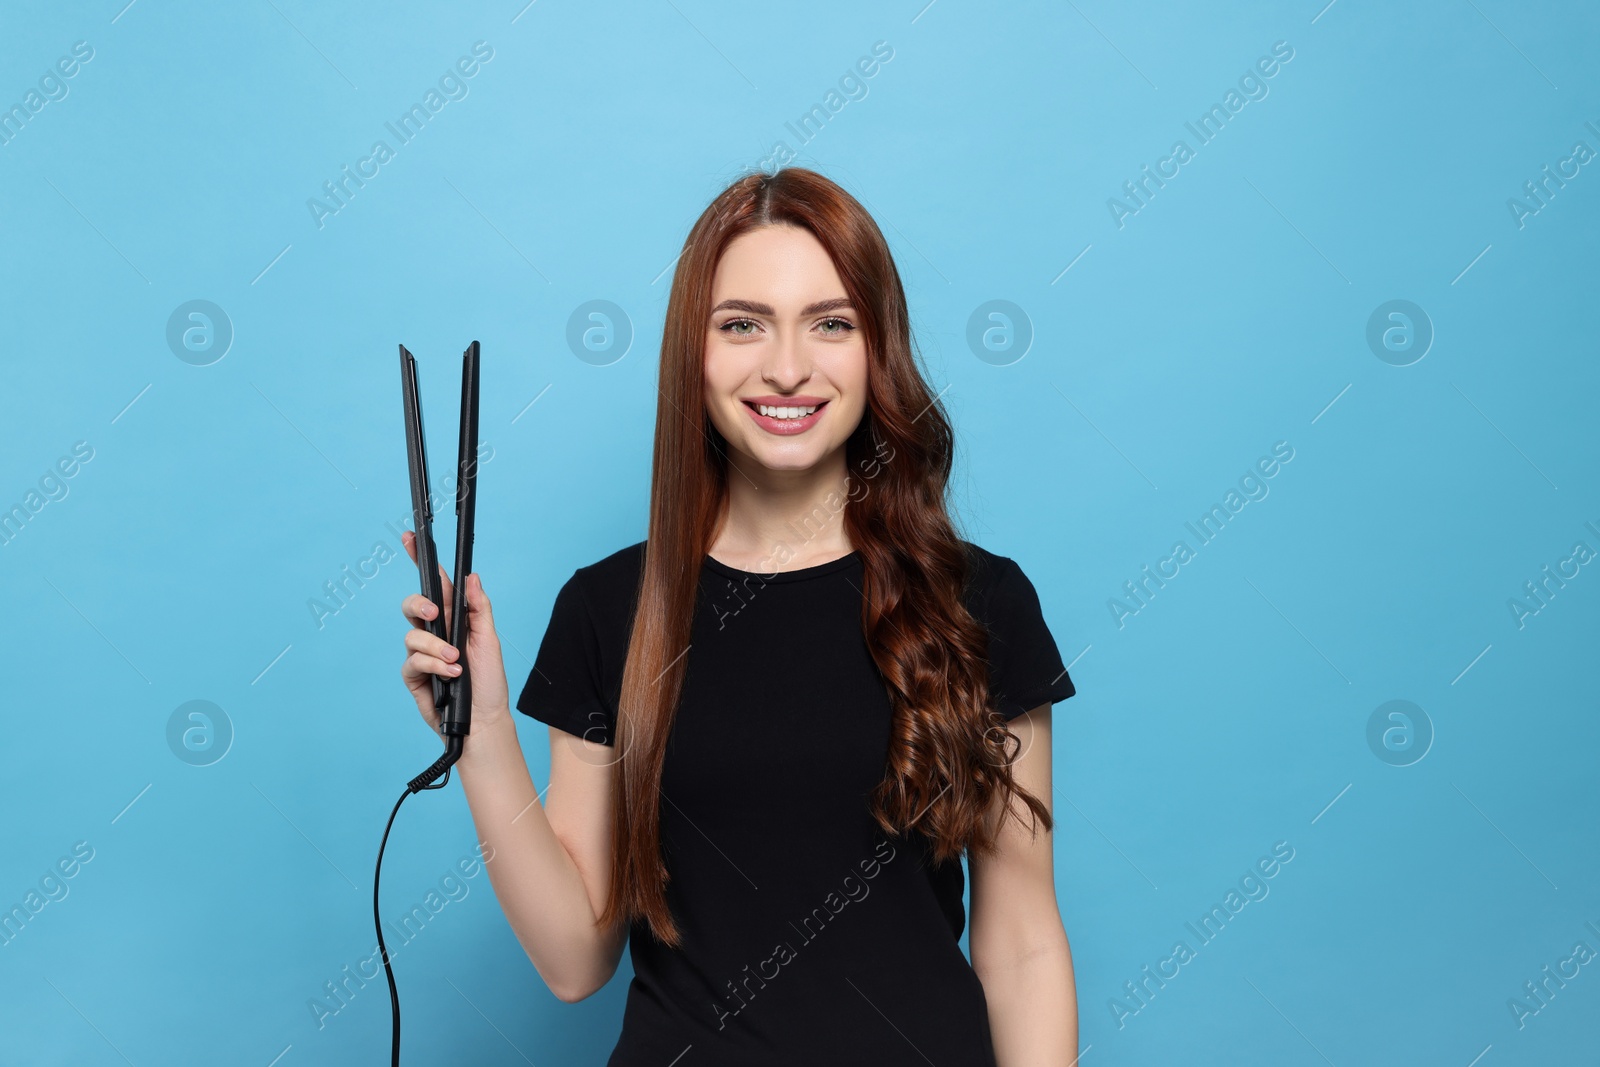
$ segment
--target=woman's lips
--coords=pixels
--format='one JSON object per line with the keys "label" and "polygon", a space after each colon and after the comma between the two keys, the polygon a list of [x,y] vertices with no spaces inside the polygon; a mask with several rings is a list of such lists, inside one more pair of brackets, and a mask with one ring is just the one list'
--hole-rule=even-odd
{"label": "woman's lips", "polygon": [[787,436],[802,433],[809,429],[819,421],[826,409],[827,401],[823,401],[812,413],[801,418],[785,419],[778,419],[763,415],[753,406],[747,403],[744,405],[757,426],[774,435]]}

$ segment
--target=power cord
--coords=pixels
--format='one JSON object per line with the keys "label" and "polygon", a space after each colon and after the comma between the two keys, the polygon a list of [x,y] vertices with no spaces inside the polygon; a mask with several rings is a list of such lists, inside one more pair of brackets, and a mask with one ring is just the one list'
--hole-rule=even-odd
{"label": "power cord", "polygon": [[392,825],[402,803],[411,794],[422,790],[443,788],[449,781],[451,768],[460,757],[464,743],[463,735],[448,735],[446,739],[446,750],[432,766],[410,781],[393,808],[385,828],[378,852],[374,880],[373,908],[376,933],[389,987],[392,1011],[392,1040],[391,1067],[400,1067],[400,1008],[397,988],[388,952],[384,941],[379,908],[379,884],[383,854]]}

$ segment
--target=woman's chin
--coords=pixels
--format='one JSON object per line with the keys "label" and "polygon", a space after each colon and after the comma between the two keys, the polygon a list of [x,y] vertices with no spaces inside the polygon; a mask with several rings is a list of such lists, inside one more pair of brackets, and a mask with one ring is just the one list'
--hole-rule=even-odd
{"label": "woman's chin", "polygon": [[811,470],[818,467],[828,457],[830,450],[820,447],[813,441],[795,441],[789,442],[768,440],[758,442],[746,441],[741,449],[752,461],[761,467],[774,472],[794,472]]}

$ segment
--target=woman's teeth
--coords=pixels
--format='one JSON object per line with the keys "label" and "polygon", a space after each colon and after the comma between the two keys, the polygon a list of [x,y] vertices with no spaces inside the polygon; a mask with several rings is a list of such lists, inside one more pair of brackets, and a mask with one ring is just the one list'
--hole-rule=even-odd
{"label": "woman's teeth", "polygon": [[794,419],[804,417],[816,411],[819,406],[801,407],[779,407],[764,405],[755,405],[759,413],[765,416],[777,419]]}

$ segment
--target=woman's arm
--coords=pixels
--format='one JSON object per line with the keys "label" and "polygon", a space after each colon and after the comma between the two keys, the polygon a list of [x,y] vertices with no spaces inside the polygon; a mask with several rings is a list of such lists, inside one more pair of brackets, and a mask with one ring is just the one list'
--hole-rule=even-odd
{"label": "woman's arm", "polygon": [[[464,582],[470,625],[466,654],[473,678],[472,727],[455,768],[470,806],[495,894],[521,946],[552,992],[563,1001],[579,1001],[601,988],[615,971],[628,931],[624,922],[604,931],[596,923],[608,897],[611,848],[610,789],[615,760],[613,750],[552,728],[550,805],[540,803],[517,737],[491,605],[476,573]],[[432,676],[456,676],[455,649],[421,625],[441,612],[427,597],[413,593],[402,601],[402,611],[413,624],[404,641],[409,652],[400,672],[425,721],[438,733],[440,719],[432,698]],[[446,620],[455,590],[440,566]],[[414,537],[408,530],[403,537],[408,554],[416,558]]]}
{"label": "woman's arm", "polygon": [[608,898],[610,867],[610,774],[614,772],[611,750],[550,727],[551,779],[545,804],[538,799],[510,714],[491,717],[488,730],[475,725],[457,767],[479,837],[492,860],[486,864],[497,899],[526,954],[553,993],[564,1002],[580,1001],[602,988],[614,974],[627,936],[626,923],[605,932],[595,923]]}
{"label": "woman's arm", "polygon": [[[1012,806],[1023,822],[1009,815],[1002,825],[994,855],[970,857],[972,911],[969,940],[972,964],[984,988],[998,1067],[1062,1067],[1076,1063],[1079,1054],[1076,996],[1070,949],[1057,904],[1054,885],[1053,832],[1031,832],[1032,814],[1025,804],[1014,800]],[[1051,738],[1051,705],[1045,704],[1010,722],[1009,729],[1022,743],[1013,767],[1015,780],[1052,811]]]}

